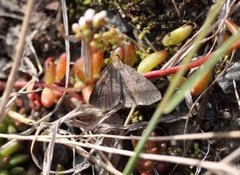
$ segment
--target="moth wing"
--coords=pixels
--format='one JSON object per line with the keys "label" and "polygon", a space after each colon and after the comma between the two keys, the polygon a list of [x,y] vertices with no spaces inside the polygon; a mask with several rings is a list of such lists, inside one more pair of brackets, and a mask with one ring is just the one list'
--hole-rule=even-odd
{"label": "moth wing", "polygon": [[139,73],[128,65],[124,65],[120,72],[122,84],[124,85],[122,89],[122,103],[123,103],[125,107],[133,107],[139,105],[151,105],[151,104],[160,100],[162,96],[158,89],[155,86],[155,85],[145,78]]}
{"label": "moth wing", "polygon": [[122,86],[123,84],[122,89],[122,98],[121,96],[123,106],[127,107],[128,108],[134,107],[138,105],[139,104],[135,101],[135,97],[131,94],[133,93],[128,89],[128,85],[125,84],[125,81],[122,81]]}
{"label": "moth wing", "polygon": [[120,76],[119,71],[116,70],[113,65],[109,65],[109,66],[105,68],[105,69],[96,83],[90,96],[89,102],[92,106],[105,110],[109,110],[120,104],[121,100],[121,91]]}

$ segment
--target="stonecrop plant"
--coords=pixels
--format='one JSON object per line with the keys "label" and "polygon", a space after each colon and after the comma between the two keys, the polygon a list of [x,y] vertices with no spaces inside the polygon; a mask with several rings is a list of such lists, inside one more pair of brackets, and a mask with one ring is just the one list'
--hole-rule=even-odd
{"label": "stonecrop plant", "polygon": [[[102,69],[104,65],[104,52],[106,51],[110,52],[110,58],[108,62],[111,62],[112,57],[118,56],[124,64],[129,64],[127,65],[133,66],[136,60],[136,53],[135,46],[130,42],[126,38],[118,29],[109,26],[106,11],[102,11],[97,13],[92,9],[88,9],[83,16],[79,19],[78,23],[74,23],[72,26],[72,30],[74,35],[68,37],[69,40],[75,42],[80,41],[81,44],[79,52],[81,51],[81,57],[76,60],[71,67],[71,85],[75,88],[81,90],[85,102],[88,102],[93,86],[95,82],[99,77]],[[54,83],[58,83],[63,79],[66,72],[66,55],[62,54],[55,62],[52,57],[47,58],[45,62],[45,81],[47,85],[53,85]],[[50,107],[59,99],[59,95],[55,95],[54,90],[48,87],[45,87],[42,93],[42,102],[45,107]]]}
{"label": "stonecrop plant", "polygon": [[[143,57],[141,55],[137,55],[136,47],[134,43],[130,41],[127,37],[116,28],[110,26],[106,11],[102,11],[97,13],[92,9],[88,9],[83,16],[79,19],[78,23],[74,23],[72,26],[72,32],[75,34],[67,37],[71,41],[80,43],[79,50],[81,53],[81,57],[76,60],[71,66],[70,77],[70,87],[76,88],[74,92],[81,91],[84,101],[89,103],[89,99],[96,81],[99,77],[102,71],[102,68],[107,64],[111,63],[113,58],[117,57],[125,64],[133,67],[137,61],[138,63],[136,70],[148,78],[154,77],[155,75],[160,76],[157,72],[151,70],[158,68],[167,58],[169,54],[169,48],[171,51],[171,47],[181,43],[189,37],[194,29],[192,25],[185,25],[170,32],[163,37],[162,42],[165,47],[165,49],[147,55]],[[64,80],[64,76],[66,72],[66,54],[64,53],[55,60],[51,57],[47,58],[45,62],[45,82],[48,86],[43,88],[41,99],[43,106],[50,107],[60,98],[64,89],[57,90],[49,86],[56,86]],[[196,86],[196,88],[191,91],[192,95],[198,95],[202,93],[210,81],[204,81],[206,85]],[[161,71],[167,75],[175,73],[178,69],[178,68],[172,72],[167,70],[172,68],[167,68]],[[138,56],[142,59],[139,63],[138,58]],[[106,55],[110,58],[105,58]],[[205,77],[210,77],[210,73],[209,75]],[[171,78],[169,78],[170,82]]]}

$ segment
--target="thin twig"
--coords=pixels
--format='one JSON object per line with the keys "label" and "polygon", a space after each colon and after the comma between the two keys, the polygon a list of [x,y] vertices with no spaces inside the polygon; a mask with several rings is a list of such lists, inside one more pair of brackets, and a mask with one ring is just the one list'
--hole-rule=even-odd
{"label": "thin twig", "polygon": [[[65,87],[68,87],[69,79],[70,63],[70,48],[69,39],[68,41],[65,37],[65,48],[66,52],[67,64],[65,76],[66,76],[65,85]],[[69,35],[68,26],[68,20],[67,11],[66,2],[65,0],[61,0],[62,10],[63,16],[64,28],[65,32],[65,36],[68,36]]]}
{"label": "thin twig", "polygon": [[131,119],[134,112],[135,112],[136,106],[134,107],[132,107],[124,123],[124,126],[127,126],[129,123]]}
{"label": "thin twig", "polygon": [[240,152],[240,147],[239,147],[230,154],[223,159],[222,158],[221,162],[228,163],[232,163],[237,160],[238,161],[240,157],[239,158]]}
{"label": "thin twig", "polygon": [[[225,163],[232,163],[237,160],[239,160],[240,151],[240,147],[239,147],[230,154],[220,161],[220,162]],[[210,175],[211,174],[208,170],[207,172],[202,175]]]}
{"label": "thin twig", "polygon": [[21,20],[22,22],[23,18],[22,16],[13,14],[14,13],[1,12],[0,15],[0,17],[13,18],[14,19]]}
{"label": "thin twig", "polygon": [[2,121],[3,120],[5,116],[5,112],[6,108],[5,107],[9,98],[11,92],[15,81],[19,65],[23,54],[25,43],[26,36],[27,34],[28,26],[31,15],[32,10],[34,6],[35,0],[28,0],[27,4],[27,8],[26,13],[25,13],[23,22],[19,39],[16,50],[16,53],[12,68],[7,82],[6,88],[3,94],[0,105],[0,121]]}
{"label": "thin twig", "polygon": [[173,4],[177,14],[178,14],[178,17],[180,17],[181,13],[180,15],[180,11],[176,4],[175,0],[170,0],[172,1],[172,5]]}
{"label": "thin twig", "polygon": [[[46,175],[50,174],[50,170],[53,157],[53,152],[55,144],[56,134],[60,124],[59,125],[57,121],[56,124],[57,125],[53,125],[51,131],[52,140],[50,141],[45,154],[43,164],[43,174]],[[67,67],[65,75],[66,75],[65,83],[65,87],[68,87],[69,79],[70,58],[70,52],[69,45],[69,41],[65,39],[66,54],[67,60]],[[65,0],[61,0],[63,18],[65,33],[66,37],[68,34],[68,19],[67,15],[66,4]],[[62,99],[58,100],[57,104],[55,107],[55,108],[60,105],[65,95],[65,93],[64,93],[61,98]]]}
{"label": "thin twig", "polygon": [[[236,130],[238,131],[221,132],[215,133],[217,132],[198,133],[188,134],[175,135],[167,136],[160,136],[152,137],[152,136],[147,139],[150,141],[169,141],[188,140],[199,140],[212,139],[231,138],[233,139],[240,138],[240,130]],[[142,136],[124,136],[118,135],[98,134],[94,134],[88,135],[90,134],[86,134],[84,135],[57,135],[56,137],[57,139],[66,138],[96,138],[100,137],[107,138],[112,138],[126,140],[132,140],[132,139],[136,140],[140,140]],[[21,140],[32,140],[36,137],[32,135],[27,135],[25,136],[17,134],[6,134],[0,133],[0,138],[14,139]],[[47,139],[52,138],[48,135],[39,135],[38,134],[37,139]]]}
{"label": "thin twig", "polygon": [[115,175],[122,175],[122,173],[117,170],[112,166],[108,164],[106,164],[100,160],[95,158],[95,157],[90,154],[85,152],[84,150],[83,152],[80,148],[82,147],[76,147],[76,149],[80,155],[84,157],[89,161],[96,165],[97,165],[101,167],[109,172],[110,172]]}
{"label": "thin twig", "polygon": [[[214,172],[224,172],[228,174],[237,175],[239,175],[240,171],[232,166],[226,163],[218,162],[207,161],[203,161],[196,159],[180,157],[175,156],[159,155],[155,155],[151,154],[141,153],[139,157],[143,159],[153,160],[158,161],[162,161],[174,163],[179,163],[181,164],[195,166],[205,168],[210,170]],[[74,146],[85,147],[102,151],[114,154],[116,154],[128,156],[133,156],[135,153],[133,151],[123,150],[115,148],[103,146],[95,145],[87,143],[84,143],[72,141],[64,139],[64,140],[60,139],[56,139],[55,143],[59,143],[61,144]],[[50,142],[51,138],[47,139],[42,136],[36,136],[38,137],[30,136],[25,136],[15,135],[17,138],[12,137],[13,135],[14,134],[0,134],[0,138],[1,137],[5,136],[5,138],[9,138],[9,136],[11,136],[13,140],[14,139],[29,140],[35,139],[35,141]],[[238,136],[240,136],[239,133]]]}
{"label": "thin twig", "polygon": [[234,90],[237,101],[239,110],[240,110],[240,100],[239,95],[237,89],[236,81],[234,79],[233,82]]}

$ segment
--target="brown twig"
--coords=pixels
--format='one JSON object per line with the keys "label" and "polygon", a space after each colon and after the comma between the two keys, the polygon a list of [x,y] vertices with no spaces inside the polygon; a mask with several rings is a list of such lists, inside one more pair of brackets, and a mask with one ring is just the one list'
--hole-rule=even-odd
{"label": "brown twig", "polygon": [[[161,161],[175,163],[179,163],[183,165],[187,165],[205,168],[214,172],[223,172],[226,174],[239,175],[239,169],[236,168],[229,164],[223,162],[203,161],[197,159],[181,157],[177,156],[161,155],[156,155],[152,154],[142,153],[140,156],[140,158],[158,161]],[[132,156],[135,154],[133,151],[118,149],[116,148],[97,145],[95,145],[88,143],[79,142],[63,139],[56,139],[56,143],[57,143],[79,147],[84,147],[103,151],[107,153],[111,153],[121,155],[128,156]],[[51,136],[29,136],[25,136],[13,134],[1,134],[0,132],[0,137],[5,138],[21,140],[32,140],[34,139],[38,141],[46,142],[50,142],[51,138],[45,138]],[[201,136],[201,135],[205,136],[207,134],[197,133],[199,137],[198,138],[202,137]],[[196,135],[195,133],[194,136],[189,139],[196,139]],[[229,132],[225,133],[229,136],[232,136],[232,134],[228,134],[226,133],[231,133],[233,132]],[[234,131],[235,133],[238,132],[237,137],[239,137],[239,131]],[[222,133],[219,133],[219,136],[222,137]],[[211,133],[209,134],[214,134],[209,138],[213,138],[211,137],[216,133]],[[181,137],[186,137],[186,135],[181,135]],[[193,134],[188,134],[192,136]],[[169,137],[173,137],[171,136],[166,136]],[[174,141],[174,138],[170,138],[173,139]]]}
{"label": "brown twig", "polygon": [[4,119],[5,113],[6,108],[5,107],[9,98],[11,92],[14,85],[15,80],[19,65],[23,54],[25,43],[26,36],[27,34],[28,26],[31,15],[32,10],[34,6],[35,0],[28,0],[27,5],[27,10],[24,16],[23,22],[19,39],[16,50],[16,53],[12,68],[7,82],[6,88],[3,94],[0,105],[0,121],[2,121]]}

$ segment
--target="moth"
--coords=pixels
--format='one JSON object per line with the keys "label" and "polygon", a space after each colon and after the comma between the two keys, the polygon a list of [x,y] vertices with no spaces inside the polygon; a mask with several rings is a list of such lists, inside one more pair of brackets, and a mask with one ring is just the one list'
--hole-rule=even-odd
{"label": "moth", "polygon": [[110,110],[117,106],[121,105],[127,108],[135,107],[139,105],[149,105],[160,100],[162,96],[158,89],[152,83],[131,67],[122,63],[120,59],[113,59],[113,62],[104,69],[94,88],[89,100],[90,105],[105,110]]}

